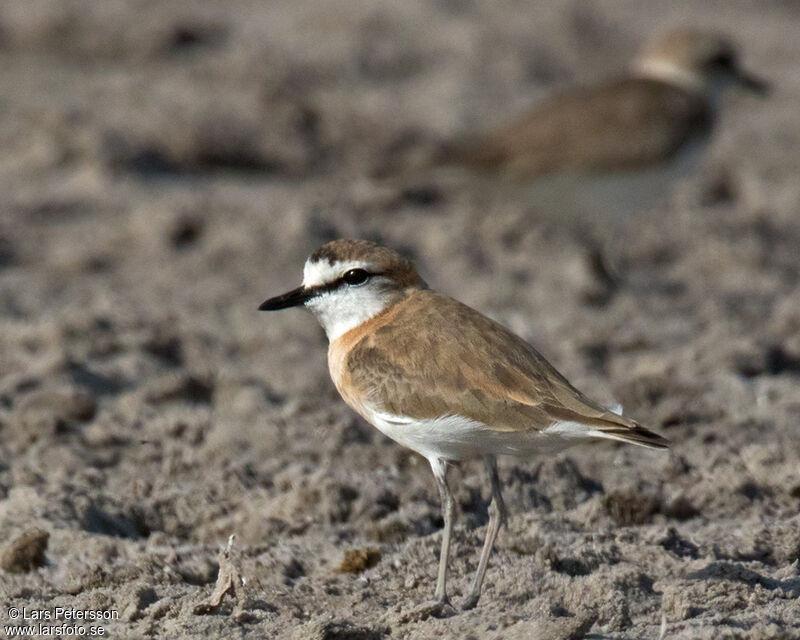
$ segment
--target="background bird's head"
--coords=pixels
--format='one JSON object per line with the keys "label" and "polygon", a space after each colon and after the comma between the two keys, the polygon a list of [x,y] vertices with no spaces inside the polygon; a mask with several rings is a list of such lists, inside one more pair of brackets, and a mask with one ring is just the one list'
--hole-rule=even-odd
{"label": "background bird's head", "polygon": [[761,95],[767,94],[768,84],[762,79],[745,70],[741,64],[737,46],[725,36],[715,32],[689,28],[678,28],[647,41],[634,62],[634,68],[639,74],[676,84],[712,97],[733,86],[739,86]]}

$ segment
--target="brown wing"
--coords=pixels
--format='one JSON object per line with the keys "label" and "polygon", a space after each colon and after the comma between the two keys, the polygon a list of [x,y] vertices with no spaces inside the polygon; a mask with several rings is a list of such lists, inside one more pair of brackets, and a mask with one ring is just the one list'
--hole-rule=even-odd
{"label": "brown wing", "polygon": [[482,170],[501,171],[517,178],[530,178],[555,172],[587,173],[595,171],[636,168],[666,160],[691,138],[708,133],[712,119],[706,102],[700,97],[682,89],[662,82],[640,78],[624,78],[617,81],[593,87],[577,89],[545,101],[509,124],[481,139],[443,151],[437,162],[441,164],[459,164]]}
{"label": "brown wing", "polygon": [[636,441],[635,431],[647,432],[633,421],[613,413],[588,399],[576,389],[531,346],[502,326],[456,300],[431,291],[420,290],[404,300],[390,322],[359,341],[351,350],[346,364],[350,383],[374,405],[389,413],[423,419],[459,414],[501,431],[543,430],[558,420],[572,421],[628,435],[619,438]]}

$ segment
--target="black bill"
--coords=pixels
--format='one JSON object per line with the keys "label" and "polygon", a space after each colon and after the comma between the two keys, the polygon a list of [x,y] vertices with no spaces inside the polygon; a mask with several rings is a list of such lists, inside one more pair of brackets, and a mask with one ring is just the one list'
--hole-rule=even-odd
{"label": "black bill", "polygon": [[274,311],[299,306],[304,304],[315,295],[314,291],[305,288],[301,286],[293,290],[278,296],[268,299],[259,306],[259,310],[264,311]]}
{"label": "black bill", "polygon": [[770,92],[770,86],[768,82],[744,70],[739,69],[736,75],[739,83],[742,87],[760,96],[767,96]]}

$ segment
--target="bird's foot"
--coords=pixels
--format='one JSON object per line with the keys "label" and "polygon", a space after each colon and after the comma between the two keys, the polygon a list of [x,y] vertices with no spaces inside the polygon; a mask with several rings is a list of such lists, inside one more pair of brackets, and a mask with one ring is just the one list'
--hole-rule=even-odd
{"label": "bird's foot", "polygon": [[451,604],[446,596],[422,604],[409,611],[403,618],[403,622],[412,622],[421,621],[430,618],[448,618],[456,615],[456,610]]}
{"label": "bird's foot", "polygon": [[466,611],[474,609],[478,602],[480,597],[480,593],[472,593],[468,596],[467,596],[461,605],[461,610]]}

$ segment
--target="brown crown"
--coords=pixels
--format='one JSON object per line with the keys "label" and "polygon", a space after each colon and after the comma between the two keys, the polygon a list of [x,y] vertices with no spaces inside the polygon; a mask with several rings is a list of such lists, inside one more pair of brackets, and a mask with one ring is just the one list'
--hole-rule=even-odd
{"label": "brown crown", "polygon": [[378,245],[369,241],[356,239],[339,239],[324,244],[309,257],[310,262],[328,261],[330,265],[337,262],[360,261],[368,264],[374,272],[383,274],[396,282],[399,287],[425,287],[425,283],[418,274],[412,262],[394,250]]}

